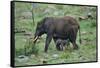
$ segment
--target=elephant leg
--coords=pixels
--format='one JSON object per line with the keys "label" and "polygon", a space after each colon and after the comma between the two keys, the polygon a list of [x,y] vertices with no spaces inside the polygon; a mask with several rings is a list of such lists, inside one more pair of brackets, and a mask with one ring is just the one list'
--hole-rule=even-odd
{"label": "elephant leg", "polygon": [[73,45],[73,49],[78,49],[78,46],[75,41],[71,41],[71,42]]}
{"label": "elephant leg", "polygon": [[52,35],[47,35],[45,45],[45,52],[47,52],[48,48],[49,45],[52,39]]}
{"label": "elephant leg", "polygon": [[70,40],[71,44],[72,42],[73,48],[74,49],[78,49],[78,45],[77,45],[75,40]]}
{"label": "elephant leg", "polygon": [[64,50],[64,46],[63,43],[60,43],[59,48],[60,46],[60,51],[63,51]]}
{"label": "elephant leg", "polygon": [[73,44],[73,48],[76,49],[78,49],[78,45],[76,43],[76,38],[77,32],[73,30],[70,34],[69,39],[72,44]]}

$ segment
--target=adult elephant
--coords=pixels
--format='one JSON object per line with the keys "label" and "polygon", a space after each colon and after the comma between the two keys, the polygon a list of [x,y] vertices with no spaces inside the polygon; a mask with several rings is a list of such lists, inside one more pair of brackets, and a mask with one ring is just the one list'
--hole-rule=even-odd
{"label": "adult elephant", "polygon": [[[78,49],[78,47],[76,43],[76,39],[78,30],[79,30],[79,36],[81,36],[80,33],[80,28],[79,23],[75,20],[77,19],[73,19],[75,18],[68,16],[64,16],[66,17],[61,17],[57,18],[53,17],[46,17],[42,20],[40,22],[39,21],[37,25],[35,34],[34,39],[34,44],[36,42],[39,37],[40,36],[44,34],[48,34],[47,35],[45,43],[45,50],[43,51],[47,52],[48,48],[49,45],[52,39],[53,38],[56,43],[57,39],[61,38],[60,39],[68,40],[67,39],[73,44],[73,48],[76,49]],[[80,37],[80,41],[81,43],[81,39]]]}

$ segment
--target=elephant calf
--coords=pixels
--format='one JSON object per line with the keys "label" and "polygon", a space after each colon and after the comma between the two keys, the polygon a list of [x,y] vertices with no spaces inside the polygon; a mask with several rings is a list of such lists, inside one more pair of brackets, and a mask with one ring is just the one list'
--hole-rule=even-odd
{"label": "elephant calf", "polygon": [[64,50],[66,45],[68,46],[70,44],[69,41],[69,40],[57,39],[56,43],[55,41],[57,50],[62,51]]}

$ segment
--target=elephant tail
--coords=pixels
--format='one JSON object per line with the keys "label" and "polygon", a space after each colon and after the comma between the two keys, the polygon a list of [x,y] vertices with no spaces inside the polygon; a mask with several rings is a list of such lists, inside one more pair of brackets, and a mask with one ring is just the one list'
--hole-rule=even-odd
{"label": "elephant tail", "polygon": [[79,27],[79,39],[80,45],[82,42],[81,37],[80,26]]}

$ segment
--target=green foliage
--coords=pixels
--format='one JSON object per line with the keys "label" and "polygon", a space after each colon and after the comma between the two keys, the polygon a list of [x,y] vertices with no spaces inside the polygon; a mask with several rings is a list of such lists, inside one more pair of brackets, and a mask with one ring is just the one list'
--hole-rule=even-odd
{"label": "green foliage", "polygon": [[16,56],[21,55],[23,55],[25,51],[23,50],[25,49],[20,48],[18,49],[16,49],[15,52]]}
{"label": "green foliage", "polygon": [[23,48],[19,49],[16,49],[16,55],[18,56],[19,55],[23,55],[23,54],[28,56],[32,54],[37,55],[38,55],[39,50],[38,46],[33,43],[32,39],[27,39]]}
{"label": "green foliage", "polygon": [[92,21],[90,26],[92,27],[90,28],[95,27],[96,27],[96,23],[94,19],[93,21]]}

